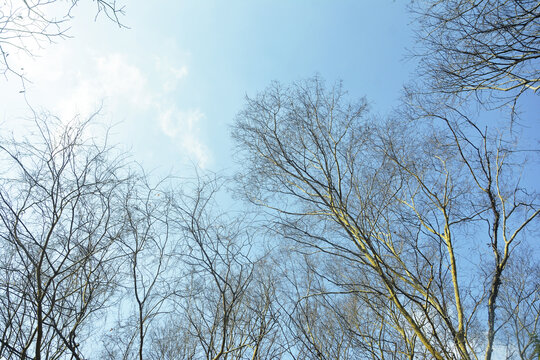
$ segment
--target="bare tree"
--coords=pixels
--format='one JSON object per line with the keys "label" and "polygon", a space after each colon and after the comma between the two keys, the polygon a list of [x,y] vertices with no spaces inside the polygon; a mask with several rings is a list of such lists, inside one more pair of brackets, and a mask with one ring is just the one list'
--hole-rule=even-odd
{"label": "bare tree", "polygon": [[199,178],[192,190],[175,197],[173,216],[185,242],[185,253],[179,255],[177,263],[182,285],[175,297],[175,314],[169,318],[170,323],[167,332],[175,334],[175,339],[185,339],[172,345],[160,340],[156,345],[167,352],[156,358],[173,358],[172,354],[180,354],[186,358],[227,359],[258,359],[269,358],[274,351],[276,317],[274,305],[274,287],[272,278],[264,269],[264,257],[251,253],[253,245],[253,237],[245,218],[222,214],[216,208],[216,195],[221,185],[219,180]]}
{"label": "bare tree", "polygon": [[[6,77],[9,72],[24,78],[24,69],[20,68],[11,61],[15,54],[20,52],[31,56],[45,43],[68,37],[67,33],[72,16],[70,11],[78,4],[78,0],[63,1],[51,0],[3,0],[0,6],[0,70]],[[122,27],[119,16],[125,12],[123,6],[118,6],[116,0],[96,0],[97,15],[101,13]]]}
{"label": "bare tree", "polygon": [[[242,162],[247,165],[243,175],[244,191],[252,202],[267,208],[281,227],[281,233],[312,252],[341,263],[342,267],[327,268],[321,275],[330,286],[319,293],[352,293],[367,307],[369,315],[358,313],[358,323],[368,323],[360,316],[366,316],[375,322],[374,326],[355,326],[351,320],[346,327],[359,330],[354,334],[375,358],[397,358],[473,359],[484,351],[486,359],[490,360],[496,333],[501,324],[496,315],[501,312],[497,302],[508,260],[519,251],[518,243],[539,213],[536,195],[529,189],[524,189],[515,175],[521,165],[508,159],[515,155],[509,143],[493,133],[480,131],[469,118],[453,109],[446,114],[427,114],[431,118],[443,119],[442,126],[407,122],[402,120],[376,124],[366,117],[366,102],[348,103],[340,84],[327,91],[320,79],[315,78],[285,88],[276,83],[254,98],[248,98],[245,109],[239,114],[233,133],[243,155]],[[481,223],[486,224],[488,237],[483,236],[476,230]],[[492,250],[491,260],[486,260],[481,244]],[[383,341],[374,341],[374,328],[378,327]],[[484,272],[487,261],[491,270]]]}
{"label": "bare tree", "polygon": [[287,333],[283,336],[295,345],[288,347],[293,358],[304,359],[412,359],[415,354],[415,340],[413,334],[410,339],[403,331],[399,332],[403,321],[391,302],[375,290],[375,284],[366,278],[366,273],[343,258],[314,253],[313,249],[309,252],[297,249],[295,250],[308,253],[301,256],[305,260],[295,259],[294,264],[288,266],[286,278],[290,281],[288,295],[289,303],[287,308],[288,321],[284,320]]}
{"label": "bare tree", "polygon": [[157,187],[150,187],[136,180],[128,188],[124,211],[126,215],[123,228],[122,247],[125,254],[123,268],[128,280],[119,296],[119,318],[105,334],[102,357],[110,359],[194,359],[199,358],[216,359],[261,359],[278,357],[284,348],[277,346],[279,337],[274,275],[266,263],[265,252],[254,248],[254,229],[242,215],[220,213],[216,199],[223,184],[223,180],[201,176],[192,181],[170,177]]}
{"label": "bare tree", "polygon": [[[509,274],[508,265],[512,258],[519,259],[521,250],[518,246],[523,240],[525,231],[538,216],[540,211],[534,186],[528,188],[523,185],[519,174],[525,171],[526,162],[516,145],[516,139],[503,129],[479,128],[476,122],[463,112],[448,106],[445,112],[424,113],[431,118],[442,120],[445,126],[430,134],[428,149],[433,159],[428,165],[436,170],[430,174],[429,170],[411,162],[409,152],[398,155],[392,151],[389,155],[401,169],[413,177],[415,186],[409,190],[408,200],[401,200],[414,211],[423,229],[443,240],[447,247],[449,265],[457,315],[457,333],[453,336],[463,337],[463,350],[460,355],[470,352],[470,356],[480,353],[479,346],[485,345],[485,359],[491,359],[496,340],[496,333],[506,326],[506,322],[516,320],[517,314],[505,319],[499,319],[504,311],[498,304],[501,292],[508,290],[503,283],[504,276],[523,276],[527,273]],[[465,236],[477,241],[483,237],[471,234],[475,221],[484,224],[486,244],[491,251],[491,259],[487,261],[487,255],[480,251],[476,260],[469,256],[460,261],[459,252],[459,239]],[[482,290],[460,279],[459,273],[466,269],[465,260],[477,266],[477,275],[486,286]],[[529,316],[538,317],[536,306],[521,298],[519,306],[526,308]],[[467,329],[477,327],[488,332],[485,340]],[[395,150],[395,141],[389,148]],[[513,339],[511,346],[520,339]],[[470,350],[465,351],[466,342]],[[393,141],[387,137],[386,143]],[[486,312],[481,311],[485,305]]]}
{"label": "bare tree", "polygon": [[89,320],[107,305],[108,296],[114,291],[120,253],[117,245],[121,234],[123,220],[121,215],[122,187],[128,175],[124,170],[126,158],[115,156],[106,143],[97,143],[85,135],[88,123],[75,121],[64,124],[58,119],[46,115],[36,117],[34,125],[35,135],[22,140],[2,139],[0,146],[2,169],[0,188],[0,277],[0,356],[9,359],[58,359],[66,357],[82,359],[82,347],[91,325]]}
{"label": "bare tree", "polygon": [[499,324],[503,325],[499,331],[503,332],[503,337],[513,340],[512,345],[508,347],[508,357],[520,359],[536,359],[540,354],[539,349],[538,336],[540,324],[540,278],[538,275],[540,272],[540,265],[530,255],[535,253],[533,249],[529,249],[521,253],[519,258],[514,258],[509,264],[508,274],[501,281],[504,285],[501,292],[499,303],[501,310]]}
{"label": "bare tree", "polygon": [[142,175],[132,177],[126,189],[123,212],[125,214],[121,249],[123,256],[122,276],[125,280],[122,284],[124,291],[119,293],[118,309],[120,314],[112,329],[105,333],[103,357],[114,359],[143,359],[148,352],[146,339],[154,321],[159,323],[159,316],[171,309],[166,309],[168,299],[174,292],[175,284],[171,282],[170,271],[177,271],[179,266],[172,267],[169,263],[175,249],[170,240],[170,207],[171,199],[168,193],[161,188],[165,180],[161,181],[155,186],[150,185],[146,175],[141,171]]}
{"label": "bare tree", "polygon": [[515,100],[524,92],[528,90],[536,93],[540,87],[540,75],[538,68],[540,57],[540,4],[534,0],[473,0],[447,0],[414,1],[411,6],[412,10],[417,16],[420,63],[421,72],[426,74],[428,79],[428,87],[438,93],[447,94],[467,94],[474,93],[478,95],[486,90]]}

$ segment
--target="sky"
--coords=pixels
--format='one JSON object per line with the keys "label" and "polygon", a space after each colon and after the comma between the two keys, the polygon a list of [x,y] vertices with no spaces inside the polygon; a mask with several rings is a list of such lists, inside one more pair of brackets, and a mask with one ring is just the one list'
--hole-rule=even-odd
{"label": "sky", "polygon": [[[245,103],[245,95],[254,96],[275,80],[286,84],[318,74],[329,83],[342,79],[352,98],[366,96],[373,115],[385,115],[398,105],[403,85],[414,77],[415,61],[407,58],[407,50],[414,46],[412,19],[406,8],[406,1],[328,0],[160,0],[125,0],[125,15],[119,19],[127,27],[121,28],[103,16],[95,17],[95,1],[81,0],[73,10],[67,38],[34,50],[35,57],[14,54],[28,79],[24,91],[17,77],[0,78],[0,131],[2,135],[9,131],[26,132],[26,120],[30,115],[29,104],[35,109],[50,112],[67,121],[76,116],[86,118],[99,109],[101,122],[112,124],[111,141],[127,151],[147,170],[173,174],[191,173],[194,167],[216,172],[226,172],[233,166],[232,157],[234,151],[229,133],[230,126]],[[536,117],[540,114],[540,106],[536,94],[526,97],[524,112]],[[530,132],[536,139],[538,128]]]}
{"label": "sky", "polygon": [[4,99],[0,114],[0,124],[3,128],[24,130],[23,119],[29,116],[28,103],[35,109],[51,112],[66,120],[78,116],[85,118],[100,108],[100,120],[113,126],[111,140],[133,154],[134,159],[150,170],[181,172],[194,167],[219,172],[230,170],[233,150],[229,130],[235,116],[243,107],[246,95],[251,96],[263,90],[274,80],[286,84],[318,74],[329,83],[342,79],[352,98],[366,96],[373,114],[386,114],[397,103],[401,89],[414,69],[414,62],[406,59],[406,49],[412,46],[411,18],[407,13],[404,2],[385,0],[376,1],[268,0],[250,1],[246,0],[164,1],[157,2],[134,0],[125,2],[125,15],[119,19],[127,28],[120,28],[103,16],[95,17],[95,2],[82,1],[73,9],[67,38],[35,50],[33,58],[21,56],[18,60],[28,79],[23,94],[20,81],[13,76],[1,80],[0,98]]}

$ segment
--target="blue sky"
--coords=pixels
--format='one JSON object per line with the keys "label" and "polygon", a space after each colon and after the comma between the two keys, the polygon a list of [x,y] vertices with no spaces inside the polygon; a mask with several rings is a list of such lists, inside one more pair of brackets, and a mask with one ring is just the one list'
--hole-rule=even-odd
{"label": "blue sky", "polygon": [[[17,78],[0,79],[0,130],[3,136],[7,130],[26,131],[24,119],[30,114],[25,98],[35,109],[46,109],[66,120],[78,115],[84,118],[101,106],[100,116],[104,123],[114,124],[111,141],[119,144],[147,169],[167,173],[171,170],[176,174],[191,173],[194,164],[206,170],[223,171],[231,167],[232,144],[229,134],[229,126],[244,103],[244,97],[263,90],[272,80],[288,83],[318,74],[330,83],[341,79],[353,98],[366,95],[373,115],[384,115],[397,105],[403,85],[412,79],[415,63],[406,59],[407,49],[413,46],[413,30],[405,1],[379,0],[375,1],[359,0],[338,1],[324,0],[179,0],[126,0],[126,15],[120,19],[128,28],[119,28],[103,16],[94,19],[95,10],[93,1],[81,1],[73,11],[69,38],[33,51],[38,56],[31,58],[20,55],[17,60],[30,80],[24,93]],[[537,95],[527,94],[523,99],[525,113],[536,120],[530,124],[531,147],[537,146],[539,104]],[[525,182],[537,182],[539,168],[530,167]]]}
{"label": "blue sky", "polygon": [[114,124],[113,140],[133,152],[135,159],[150,169],[180,170],[195,164],[208,170],[221,171],[231,166],[231,146],[228,127],[243,104],[245,95],[253,95],[274,80],[286,83],[319,74],[330,83],[341,78],[353,97],[367,96],[373,113],[384,114],[396,103],[403,83],[408,80],[415,64],[405,60],[406,48],[412,46],[412,33],[404,3],[389,0],[373,1],[288,1],[284,0],[240,1],[169,1],[153,2],[137,0],[126,2],[126,14],[121,20],[130,29],[120,29],[101,15],[94,21],[93,2],[81,2],[74,10],[69,35],[73,37],[34,51],[39,55],[33,59],[23,57],[19,60],[32,83],[27,84],[25,94],[19,93],[20,83],[12,76],[0,86],[0,96],[5,99],[0,120],[9,128],[17,128],[28,112],[23,95],[34,108],[48,110],[66,119],[79,115],[85,118],[102,103],[101,117],[103,121]]}

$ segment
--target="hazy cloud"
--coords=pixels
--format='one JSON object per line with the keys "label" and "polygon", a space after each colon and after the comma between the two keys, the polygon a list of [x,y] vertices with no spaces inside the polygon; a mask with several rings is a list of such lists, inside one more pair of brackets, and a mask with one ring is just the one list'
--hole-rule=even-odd
{"label": "hazy cloud", "polygon": [[[202,167],[206,166],[211,158],[209,149],[201,139],[201,125],[205,118],[204,114],[200,109],[189,107],[185,109],[177,103],[178,99],[175,92],[182,84],[182,80],[189,74],[188,67],[184,64],[178,63],[167,57],[157,57],[153,59],[155,67],[144,70],[126,54],[118,52],[104,55],[97,55],[82,49],[71,49],[64,46],[58,46],[48,52],[38,61],[26,58],[24,65],[28,65],[28,77],[32,79],[32,83],[27,84],[26,92],[31,105],[43,106],[51,110],[61,118],[69,120],[77,116],[87,118],[103,105],[104,109],[102,113],[127,122],[137,117],[141,121],[148,121],[159,129],[161,133],[177,146],[184,156],[195,161]],[[0,94],[13,105],[14,102],[24,100],[19,91],[9,89],[10,93]],[[33,103],[31,99],[40,99],[40,104]],[[141,120],[140,116],[148,117]],[[23,101],[20,106],[25,106]]]}
{"label": "hazy cloud", "polygon": [[195,159],[201,168],[205,168],[210,158],[208,147],[200,141],[200,122],[204,118],[204,114],[199,109],[184,111],[179,110],[175,107],[171,107],[161,112],[159,118],[160,126],[164,134],[173,139],[178,140],[182,150]]}

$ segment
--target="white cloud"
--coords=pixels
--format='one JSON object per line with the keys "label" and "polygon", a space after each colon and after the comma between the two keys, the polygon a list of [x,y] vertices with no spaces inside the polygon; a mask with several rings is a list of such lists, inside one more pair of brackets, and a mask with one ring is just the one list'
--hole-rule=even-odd
{"label": "white cloud", "polygon": [[146,90],[147,80],[138,67],[131,65],[124,55],[118,54],[114,54],[104,57],[100,57],[96,59],[98,76],[97,80],[101,85],[101,89],[104,96],[124,96],[129,95],[128,100],[133,104],[145,107],[149,104],[151,96]]}
{"label": "white cloud", "polygon": [[[91,115],[103,104],[104,108],[102,113],[115,119],[128,121],[137,118],[140,125],[143,116],[145,121],[153,121],[149,124],[158,127],[161,132],[175,144],[185,157],[195,161],[202,167],[206,166],[211,158],[209,149],[201,139],[201,126],[205,118],[204,114],[200,109],[188,107],[184,109],[177,105],[177,96],[174,92],[182,84],[182,80],[189,74],[188,66],[174,62],[168,57],[156,57],[151,68],[141,68],[127,54],[117,53],[102,55],[91,54],[88,50],[68,48],[67,44],[63,43],[46,51],[38,62],[28,58],[25,63],[31,71],[27,75],[34,81],[28,84],[26,93],[32,105],[49,109],[61,118],[68,120],[78,116],[85,118]],[[24,100],[17,87],[3,90],[17,95]],[[132,131],[145,131],[136,127]],[[39,104],[31,100],[39,98]],[[128,134],[126,141],[131,140]]]}
{"label": "white cloud", "polygon": [[155,66],[158,72],[161,76],[162,86],[162,90],[166,93],[174,91],[177,88],[179,81],[186,77],[188,74],[188,70],[187,66],[183,65],[179,67],[174,65],[171,65],[169,60],[167,58],[159,57],[155,57]]}
{"label": "white cloud", "polygon": [[173,67],[170,68],[171,73],[175,76],[175,78],[179,80],[187,76],[188,72],[187,68],[186,66],[182,66],[180,69]]}
{"label": "white cloud", "polygon": [[195,159],[197,163],[201,168],[205,168],[210,158],[209,148],[200,140],[200,122],[204,118],[204,114],[199,109],[185,111],[181,111],[174,107],[170,107],[160,113],[159,120],[161,129],[165,135],[178,141],[183,151],[190,157]]}
{"label": "white cloud", "polygon": [[70,118],[76,115],[87,116],[97,109],[103,100],[107,106],[114,108],[119,108],[127,106],[143,109],[148,108],[152,102],[152,95],[148,90],[148,82],[142,71],[138,67],[131,64],[125,55],[119,53],[94,58],[86,72],[77,71],[75,81],[70,92],[60,100],[57,106],[59,112],[63,117]]}

